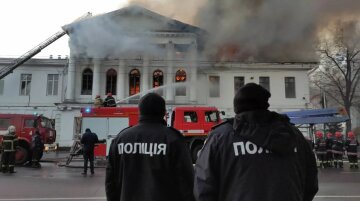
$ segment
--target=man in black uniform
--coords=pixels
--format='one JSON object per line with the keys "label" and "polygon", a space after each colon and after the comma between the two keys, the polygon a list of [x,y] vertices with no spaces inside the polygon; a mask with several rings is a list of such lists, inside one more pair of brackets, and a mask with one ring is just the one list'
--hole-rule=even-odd
{"label": "man in black uniform", "polygon": [[184,137],[176,130],[166,126],[166,122],[163,120],[166,111],[164,98],[154,93],[149,93],[142,97],[139,103],[140,117],[138,125],[122,130],[112,142],[109,152],[108,164],[106,170],[106,193],[108,201],[194,201],[193,192],[193,167],[190,153],[186,145]]}
{"label": "man in black uniform", "polygon": [[98,140],[98,136],[94,133],[93,134],[89,128],[87,128],[86,127],[85,132],[82,136],[80,143],[83,144],[83,149],[84,165],[84,169],[82,173],[83,175],[87,175],[88,161],[90,162],[90,168],[92,176],[94,173],[94,150],[95,144],[100,142],[102,142]]}
{"label": "man in black uniform", "polygon": [[327,167],[326,158],[326,143],[323,137],[323,135],[321,131],[316,131],[316,136],[315,151],[319,162],[319,166],[321,169],[321,167],[325,168]]}
{"label": "man in black uniform", "polygon": [[39,162],[43,154],[44,146],[43,142],[41,138],[40,133],[37,129],[32,137],[32,142],[31,146],[32,154],[32,163],[31,163],[33,168],[39,168],[41,167],[40,162]]}
{"label": "man in black uniform", "polygon": [[348,138],[346,142],[346,149],[349,162],[351,170],[353,168],[358,168],[358,160],[357,147],[360,145],[355,137],[354,132],[350,131],[349,133],[348,131]]}
{"label": "man in black uniform", "polygon": [[224,122],[213,129],[200,153],[195,166],[195,178],[194,193],[197,201],[252,201],[256,200],[263,201],[311,201],[318,190],[317,169],[314,155],[309,145],[301,132],[290,123],[288,117],[266,110],[269,106],[268,101],[271,95],[267,90],[255,83],[248,83],[237,91],[234,100],[234,110],[236,114],[235,118]]}
{"label": "man in black uniform", "polygon": [[116,102],[113,96],[112,97],[112,93],[108,93],[107,96],[104,101],[103,104],[104,107],[116,107]]}
{"label": "man in black uniform", "polygon": [[3,136],[2,144],[3,154],[2,152],[1,165],[1,171],[4,173],[8,172],[13,173],[17,172],[14,170],[15,164],[15,155],[18,144],[18,138],[16,135],[16,130],[15,126],[12,125],[8,127],[8,132],[7,134]]}
{"label": "man in black uniform", "polygon": [[335,132],[335,135],[336,139],[334,141],[332,149],[333,154],[334,158],[334,164],[335,168],[340,167],[338,168],[343,168],[343,159],[344,147],[344,143],[343,138],[341,132]]}
{"label": "man in black uniform", "polygon": [[331,132],[328,132],[327,135],[327,137],[325,141],[326,143],[326,154],[327,166],[329,167],[333,167],[333,155],[332,151],[333,141],[333,137]]}

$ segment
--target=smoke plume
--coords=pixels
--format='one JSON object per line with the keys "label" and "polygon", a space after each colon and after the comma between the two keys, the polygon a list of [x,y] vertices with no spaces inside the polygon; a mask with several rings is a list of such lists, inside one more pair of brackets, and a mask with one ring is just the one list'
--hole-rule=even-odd
{"label": "smoke plume", "polygon": [[[207,32],[204,53],[212,58],[227,60],[268,62],[295,62],[316,61],[317,57],[315,51],[322,36],[329,25],[339,20],[358,21],[360,12],[360,0],[354,0],[224,0],[131,0],[129,4],[140,5],[152,11],[180,21],[198,26]],[[140,52],[154,49],[149,43],[149,38],[144,33],[154,30],[156,25],[150,20],[138,20],[141,18],[132,18],[125,20],[115,16],[89,20],[84,23],[74,24],[71,36],[73,46],[72,51],[79,54],[85,51],[88,56],[101,57],[112,55],[117,56],[129,51]]]}

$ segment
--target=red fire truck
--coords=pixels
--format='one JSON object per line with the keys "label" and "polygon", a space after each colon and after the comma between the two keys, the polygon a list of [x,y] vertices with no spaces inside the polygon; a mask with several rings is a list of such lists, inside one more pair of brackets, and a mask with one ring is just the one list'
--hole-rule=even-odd
{"label": "red fire truck", "polygon": [[[129,126],[132,126],[138,123],[139,115],[139,111],[137,106],[122,106],[118,107],[83,108],[81,108],[81,117],[75,117],[75,132],[77,140],[79,140],[81,135],[87,127],[89,128],[98,135],[99,139],[105,139],[108,141],[104,144],[99,144],[95,149],[95,156],[106,156],[108,152],[108,148],[107,145],[110,145],[112,139],[123,129]],[[166,118],[168,125],[178,129],[185,137],[188,143],[194,161],[196,160],[198,151],[200,150],[211,128],[215,125],[221,122],[219,111],[215,107],[199,106],[177,106],[169,109],[167,113]]]}
{"label": "red fire truck", "polygon": [[7,130],[10,125],[14,125],[16,128],[16,134],[19,140],[19,146],[16,153],[16,164],[22,164],[30,160],[29,156],[29,150],[30,152],[32,134],[38,129],[40,133],[42,139],[45,145],[45,150],[54,150],[58,147],[54,143],[56,139],[56,132],[52,125],[51,120],[41,115],[19,114],[0,114],[0,143],[2,140],[2,136],[6,134]]}

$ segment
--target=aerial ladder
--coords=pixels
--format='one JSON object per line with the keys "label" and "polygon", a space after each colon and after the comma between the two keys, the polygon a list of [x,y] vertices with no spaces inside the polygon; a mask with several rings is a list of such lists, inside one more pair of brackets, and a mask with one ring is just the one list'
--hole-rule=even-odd
{"label": "aerial ladder", "polygon": [[30,59],[37,54],[43,49],[51,44],[66,34],[66,31],[63,30],[58,32],[57,33],[50,37],[46,40],[35,47],[18,58],[14,60],[11,64],[0,69],[0,79],[4,78],[6,76],[11,73],[12,73],[12,71]]}
{"label": "aerial ladder", "polygon": [[[64,25],[63,30],[60,31],[56,33],[35,47],[18,58],[14,60],[13,60],[11,64],[0,69],[0,79],[4,78],[4,77],[13,72],[14,68],[15,69],[33,57],[40,52],[45,48],[66,34],[67,34],[67,30]],[[73,23],[77,22],[84,19],[92,16],[93,15],[89,12],[74,21]],[[67,27],[71,27],[69,26],[67,24]]]}

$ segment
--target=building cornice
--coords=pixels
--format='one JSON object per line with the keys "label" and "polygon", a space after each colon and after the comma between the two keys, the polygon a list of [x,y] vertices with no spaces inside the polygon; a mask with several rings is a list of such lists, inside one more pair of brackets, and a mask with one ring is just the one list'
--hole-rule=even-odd
{"label": "building cornice", "polygon": [[[68,64],[68,59],[64,58],[65,59],[38,59],[34,58],[36,59],[31,59],[21,65],[24,66],[28,66],[45,67],[63,67]],[[12,65],[14,60],[17,58],[0,58],[0,66],[5,66]]]}

